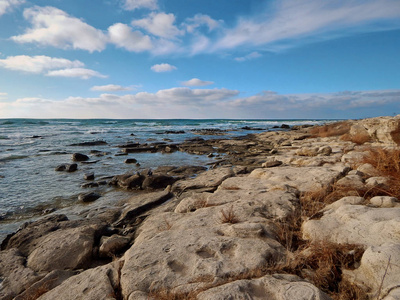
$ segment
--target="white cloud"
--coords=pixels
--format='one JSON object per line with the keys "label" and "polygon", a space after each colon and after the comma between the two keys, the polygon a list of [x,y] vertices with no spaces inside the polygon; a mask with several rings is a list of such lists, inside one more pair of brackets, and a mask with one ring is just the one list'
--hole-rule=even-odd
{"label": "white cloud", "polygon": [[5,59],[0,59],[0,67],[12,70],[28,72],[33,73],[43,73],[44,71],[56,69],[68,68],[72,68],[83,67],[84,65],[83,63],[77,60],[73,61],[67,59],[61,58],[54,58],[46,56],[32,56],[20,55],[18,56],[10,56]]}
{"label": "white cloud", "polygon": [[256,52],[253,52],[249,54],[242,57],[236,57],[235,60],[239,62],[242,62],[254,59],[261,57],[263,56],[258,52],[254,51]]}
{"label": "white cloud", "polygon": [[157,0],[124,0],[124,2],[123,7],[127,10],[133,10],[142,8],[146,8],[152,10],[154,10],[158,8]]}
{"label": "white cloud", "polygon": [[357,91],[319,94],[281,94],[271,91],[267,91],[248,97],[237,98],[239,91],[224,89],[192,89],[184,87],[161,90],[155,93],[142,92],[127,95],[103,94],[98,97],[89,98],[81,97],[70,97],[63,100],[54,100],[38,98],[23,98],[13,102],[0,102],[0,118],[23,117],[48,118],[201,118],[292,118],[357,118],[370,116],[389,115],[400,112],[399,98],[400,90]]}
{"label": "white cloud", "polygon": [[175,37],[183,34],[183,31],[178,29],[174,24],[175,22],[175,16],[171,13],[167,14],[162,12],[160,13],[155,13],[153,12],[146,18],[141,19],[132,21],[131,24],[140,28],[142,28],[148,32],[156,36],[169,39],[174,39]]}
{"label": "white cloud", "polygon": [[163,64],[157,64],[152,66],[151,69],[152,71],[157,72],[169,72],[177,69],[178,68],[174,66],[166,63],[161,63]]}
{"label": "white cloud", "polygon": [[214,82],[210,81],[204,81],[197,78],[194,78],[187,81],[182,82],[182,85],[187,86],[193,87],[198,86],[205,86],[214,84]]}
{"label": "white cloud", "polygon": [[185,27],[187,32],[191,33],[195,32],[196,29],[202,26],[204,26],[208,27],[209,32],[210,31],[214,30],[219,27],[223,24],[223,21],[221,20],[218,21],[211,18],[210,16],[202,14],[196,14],[195,16],[191,18],[187,18],[184,24],[183,24]]}
{"label": "white cloud", "polygon": [[111,84],[107,85],[99,86],[94,86],[89,90],[96,91],[109,92],[126,91],[132,90],[132,88],[130,87],[125,87],[118,85]]}
{"label": "white cloud", "polygon": [[56,77],[75,77],[83,79],[88,79],[92,77],[106,78],[108,77],[96,71],[90,69],[82,68],[68,68],[70,69],[66,69],[50,71],[46,74],[47,76]]}
{"label": "white cloud", "polygon": [[108,28],[109,33],[110,41],[116,45],[117,47],[124,48],[129,51],[140,52],[152,49],[153,47],[150,37],[145,35],[138,31],[133,31],[127,24],[118,23],[113,25]]}
{"label": "white cloud", "polygon": [[[379,21],[381,25],[400,17],[400,1],[396,0],[359,0],[347,1],[333,0],[329,1],[311,0],[283,0],[274,2],[274,6],[270,7],[264,12],[257,16],[239,19],[238,23],[234,28],[226,29],[224,35],[216,44],[213,50],[228,49],[239,47],[250,47],[274,44],[275,47],[290,47],[300,43],[304,43],[307,39],[314,38],[335,38],[346,35],[352,29],[356,29],[362,32],[362,26],[374,22]],[[372,29],[366,28],[367,32]]]}
{"label": "white cloud", "polygon": [[24,1],[26,0],[0,0],[0,16],[11,10],[12,8],[20,5],[26,2]]}
{"label": "white cloud", "polygon": [[53,7],[40,7],[36,6],[32,8],[25,9],[24,14],[24,18],[28,20],[32,25],[32,28],[28,29],[24,34],[12,37],[12,40],[21,43],[37,43],[42,45],[58,47],[64,49],[69,49],[69,48],[86,50],[90,52],[97,51],[101,51],[105,48],[107,41],[107,36],[100,30],[96,29],[77,18],[69,16],[68,14],[61,10]]}
{"label": "white cloud", "polygon": [[4,100],[7,99],[8,95],[8,94],[4,92],[0,92],[0,100]]}

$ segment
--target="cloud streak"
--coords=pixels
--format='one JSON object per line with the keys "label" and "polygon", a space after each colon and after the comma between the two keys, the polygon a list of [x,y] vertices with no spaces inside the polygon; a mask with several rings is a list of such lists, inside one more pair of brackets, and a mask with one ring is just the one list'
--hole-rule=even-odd
{"label": "cloud streak", "polygon": [[178,87],[159,91],[155,93],[143,92],[124,95],[102,94],[98,97],[89,98],[81,97],[70,97],[63,100],[53,100],[38,98],[24,98],[11,102],[0,102],[0,118],[4,117],[73,118],[257,118],[266,119],[289,118],[347,118],[386,115],[385,111],[389,108],[396,114],[400,113],[400,90],[356,91],[348,91],[336,93],[316,94],[292,94],[284,95],[271,91],[267,91],[248,97],[240,97],[240,92],[236,90],[222,89],[191,89],[187,87]]}
{"label": "cloud streak", "polygon": [[26,2],[24,1],[26,0],[1,0],[0,3],[0,16],[1,16],[11,10],[15,7],[16,7]]}
{"label": "cloud streak", "polygon": [[151,69],[153,71],[158,73],[165,72],[170,72],[178,69],[174,66],[166,63],[161,63],[163,64],[157,64],[152,66]]}
{"label": "cloud streak", "polygon": [[133,89],[130,87],[125,87],[118,85],[110,84],[108,85],[98,86],[94,86],[89,90],[94,91],[111,92],[125,91],[129,91]]}
{"label": "cloud streak", "polygon": [[190,87],[193,87],[206,86],[214,84],[214,82],[210,81],[204,81],[197,78],[194,78],[187,81],[182,82],[182,85]]}

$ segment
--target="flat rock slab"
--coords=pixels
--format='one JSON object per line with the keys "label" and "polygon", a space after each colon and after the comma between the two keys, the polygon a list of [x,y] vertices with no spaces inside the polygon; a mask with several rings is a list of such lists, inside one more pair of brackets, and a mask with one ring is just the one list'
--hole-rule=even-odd
{"label": "flat rock slab", "polygon": [[270,299],[295,300],[327,300],[331,299],[330,297],[309,282],[307,282],[296,276],[290,275],[282,275],[276,274],[274,275],[268,275],[257,279],[247,280],[240,280],[213,288],[201,293],[197,297],[198,300],[214,300],[237,299],[251,299],[255,300]]}
{"label": "flat rock slab", "polygon": [[29,286],[42,278],[44,276],[40,276],[33,270],[25,266],[25,259],[17,249],[14,248],[9,250],[3,251],[0,252],[0,299],[12,299],[24,290],[28,286]]}
{"label": "flat rock slab", "polygon": [[400,243],[400,236],[399,232],[400,224],[400,207],[388,208],[376,208],[359,205],[343,205],[338,207],[334,207],[325,211],[323,216],[318,220],[315,219],[306,221],[302,226],[304,239],[322,241],[326,240],[335,243],[348,243],[365,245],[370,246],[377,246],[387,242]]}
{"label": "flat rock slab", "polygon": [[297,188],[299,191],[304,192],[317,190],[323,187],[327,187],[343,175],[346,170],[346,167],[338,165],[340,166],[328,167],[282,167],[270,169],[256,169],[248,176],[252,178],[266,179],[278,183],[283,183]]}
{"label": "flat rock slab", "polygon": [[[224,278],[264,266],[270,260],[278,260],[285,255],[285,249],[276,241],[268,237],[264,232],[269,230],[259,223],[250,225],[246,223],[228,224],[221,224],[218,220],[220,216],[220,207],[209,207],[201,209],[189,214],[166,213],[149,217],[143,224],[140,229],[134,245],[124,254],[125,263],[121,272],[121,286],[123,295],[127,300],[136,291],[148,292],[152,289],[156,290],[162,288],[171,289],[178,286],[189,285],[194,282],[201,284],[205,279]],[[243,236],[244,231],[255,233]],[[248,225],[245,229],[241,226]]]}
{"label": "flat rock slab", "polygon": [[34,270],[39,271],[50,271],[58,269],[74,269],[82,267],[90,263],[93,248],[95,229],[89,226],[82,226],[82,227],[60,230],[48,234],[41,239],[39,239],[36,247],[29,256],[27,261],[27,265]]}
{"label": "flat rock slab", "polygon": [[41,296],[38,300],[52,300],[56,299],[71,300],[109,300],[116,299],[115,291],[119,284],[118,274],[119,270],[119,261],[115,261],[115,262],[99,267],[93,269],[89,269],[77,275],[71,277],[66,280],[60,285]]}
{"label": "flat rock slab", "polygon": [[172,197],[172,194],[166,191],[162,191],[160,192],[156,192],[145,194],[141,194],[133,197],[129,199],[127,206],[123,211],[119,219],[115,223],[116,226],[120,226],[130,224],[128,223],[134,222],[136,217],[159,205],[163,203]]}
{"label": "flat rock slab", "polygon": [[187,190],[198,189],[208,187],[216,187],[222,183],[226,179],[235,175],[231,167],[222,167],[221,168],[213,169],[202,173],[195,178],[186,180],[181,180],[175,183],[172,187],[172,192],[179,192]]}

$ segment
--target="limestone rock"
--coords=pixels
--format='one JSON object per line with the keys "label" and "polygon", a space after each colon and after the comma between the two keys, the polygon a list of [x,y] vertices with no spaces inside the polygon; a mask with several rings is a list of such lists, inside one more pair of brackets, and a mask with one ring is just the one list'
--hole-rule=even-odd
{"label": "limestone rock", "polygon": [[262,167],[267,168],[275,167],[278,166],[282,165],[282,161],[277,160],[274,158],[272,158],[268,160],[262,164]]}
{"label": "limestone rock", "polygon": [[94,240],[95,229],[89,226],[84,226],[82,227],[74,228],[56,231],[48,234],[38,241],[38,244],[29,256],[27,261],[27,265],[34,270],[39,271],[50,271],[58,269],[75,269],[87,265],[91,259]]}
{"label": "limestone rock", "polygon": [[378,172],[371,164],[367,163],[360,165],[357,169],[357,170],[370,177],[378,174]]}
{"label": "limestone rock", "polygon": [[267,179],[273,182],[280,183],[284,182],[289,185],[294,187],[303,192],[316,190],[329,185],[342,176],[343,172],[345,171],[345,167],[339,166],[335,168],[331,167],[287,167],[283,167],[267,169],[255,169],[248,177],[254,178]]}
{"label": "limestone rock", "polygon": [[381,245],[386,242],[390,242],[395,243],[400,242],[400,236],[397,231],[400,225],[400,207],[388,208],[376,208],[359,205],[342,205],[335,209],[326,210],[320,220],[309,220],[304,223],[302,227],[303,231],[303,238],[320,241],[324,240],[336,243],[350,243],[371,246]]}
{"label": "limestone rock", "polygon": [[21,292],[27,287],[39,280],[43,277],[38,275],[31,269],[25,266],[25,259],[17,249],[14,248],[9,250],[3,251],[0,252],[0,299],[12,299]]}
{"label": "limestone rock", "polygon": [[81,194],[78,196],[78,200],[82,202],[92,202],[100,198],[102,196],[94,192],[88,192],[90,193],[85,193]]}
{"label": "limestone rock", "polygon": [[171,176],[154,174],[151,176],[147,176],[144,180],[142,184],[142,188],[145,189],[159,189],[167,187],[168,185],[172,185],[177,179]]}
{"label": "limestone rock", "polygon": [[317,147],[304,147],[296,151],[296,155],[303,156],[317,156],[319,152],[319,148]]}
{"label": "limestone rock", "polygon": [[377,187],[388,187],[390,183],[390,182],[389,178],[380,176],[376,176],[378,177],[371,177],[369,178],[365,181],[366,187],[370,188]]}
{"label": "limestone rock", "polygon": [[227,178],[234,176],[234,173],[231,167],[223,167],[215,169],[209,170],[200,174],[196,178],[184,180],[181,180],[175,183],[172,187],[172,192],[180,192],[186,190],[197,189],[207,187],[215,188],[223,182]]}
{"label": "limestone rock", "polygon": [[22,293],[17,296],[12,300],[22,300],[31,299],[32,295],[37,295],[37,297],[54,288],[59,285],[64,281],[75,274],[75,272],[70,270],[54,270],[46,275],[45,277],[31,285]]}
{"label": "limestone rock", "polygon": [[99,256],[102,257],[113,257],[113,255],[118,254],[122,250],[129,245],[130,241],[130,238],[128,237],[117,235],[113,235],[110,237],[103,236],[101,239],[99,251]]}
{"label": "limestone rock", "polygon": [[118,274],[121,262],[116,260],[115,262],[99,267],[93,269],[89,269],[77,275],[71,277],[66,280],[60,285],[41,296],[38,300],[52,300],[56,299],[71,300],[108,300],[117,299],[115,292],[119,286],[119,278]]}
{"label": "limestone rock", "polygon": [[362,177],[358,175],[348,175],[340,179],[336,182],[337,186],[339,186],[351,188],[356,190],[359,189],[363,189],[364,187],[364,182]]}
{"label": "limestone rock", "polygon": [[247,280],[240,280],[229,283],[213,288],[201,293],[197,297],[198,300],[211,300],[240,299],[249,299],[260,300],[264,299],[301,300],[329,300],[331,298],[309,282],[303,280],[297,276],[289,275],[281,275],[275,274],[273,275],[268,275],[257,279]]}
{"label": "limestone rock", "polygon": [[346,271],[346,275],[352,278],[352,280],[356,283],[368,286],[372,289],[371,294],[376,299],[381,283],[382,287],[379,299],[381,299],[389,293],[393,295],[392,292],[396,290],[399,292],[400,272],[400,266],[398,263],[400,260],[400,243],[385,243],[380,246],[371,246],[363,254],[360,267],[353,271]]}
{"label": "limestone rock", "polygon": [[370,204],[377,207],[385,207],[389,208],[391,207],[400,206],[399,200],[397,198],[388,196],[376,196],[370,199]]}
{"label": "limestone rock", "polygon": [[332,151],[332,148],[329,146],[323,146],[318,149],[318,154],[320,155],[327,156],[331,155]]}

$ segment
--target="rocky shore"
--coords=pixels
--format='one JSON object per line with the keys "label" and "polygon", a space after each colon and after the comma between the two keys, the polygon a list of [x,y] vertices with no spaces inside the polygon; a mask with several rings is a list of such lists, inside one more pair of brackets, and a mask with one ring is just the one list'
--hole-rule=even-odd
{"label": "rocky shore", "polygon": [[[400,116],[338,122],[318,127],[296,127],[286,131],[274,131],[233,139],[204,140],[199,138],[179,144],[121,145],[124,153],[183,151],[196,154],[220,155],[211,166],[166,167],[118,175],[100,184],[111,184],[117,188],[140,190],[134,197],[115,207],[98,207],[87,211],[81,220],[72,220],[56,212],[34,222],[27,223],[3,241],[0,253],[0,299],[94,299],[144,299],[373,299],[400,299]],[[82,201],[96,201],[97,196],[88,194]],[[76,161],[87,160],[76,155]],[[69,165],[59,171],[68,171]]]}

